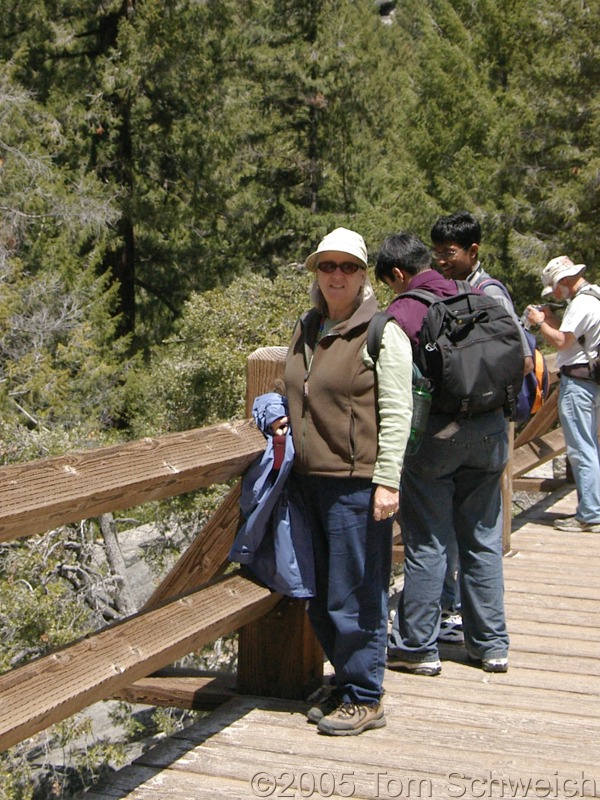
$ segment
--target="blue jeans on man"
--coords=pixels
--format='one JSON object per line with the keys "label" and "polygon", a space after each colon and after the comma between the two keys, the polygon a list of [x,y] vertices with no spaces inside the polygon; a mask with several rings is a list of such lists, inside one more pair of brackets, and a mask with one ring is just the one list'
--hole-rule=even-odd
{"label": "blue jeans on man", "polygon": [[600,449],[598,441],[598,424],[600,405],[600,386],[592,381],[561,375],[558,410],[565,440],[567,456],[572,469],[578,493],[578,504],[575,515],[577,519],[587,523],[600,523]]}
{"label": "blue jeans on man", "polygon": [[328,659],[334,668],[336,687],[340,690],[342,703],[375,704],[381,701],[386,659],[388,603],[392,548],[392,518],[377,522],[373,519],[372,496],[374,487],[370,480],[355,478],[332,478],[294,474],[305,504],[312,533],[316,576],[316,596],[309,601],[308,612],[311,623]]}
{"label": "blue jeans on man", "polygon": [[401,485],[401,523],[405,553],[404,586],[389,642],[389,654],[411,662],[437,661],[439,657],[437,641],[440,621],[440,602],[447,567],[446,549],[455,530],[459,556],[460,592],[465,642],[468,653],[476,660],[505,658],[508,653],[509,640],[505,621],[502,558],[502,522],[501,477],[508,458],[508,428],[502,409],[455,421],[445,415],[431,414],[420,451],[405,459]]}
{"label": "blue jeans on man", "polygon": [[450,613],[460,613],[459,563],[458,546],[455,535],[450,535],[447,541],[446,548],[446,560],[447,562],[446,571],[441,598],[441,610]]}

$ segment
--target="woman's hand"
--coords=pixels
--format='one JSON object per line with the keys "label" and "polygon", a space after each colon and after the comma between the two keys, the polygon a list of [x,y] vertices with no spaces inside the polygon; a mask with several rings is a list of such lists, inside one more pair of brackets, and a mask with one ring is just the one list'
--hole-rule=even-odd
{"label": "woman's hand", "polygon": [[399,508],[399,491],[382,485],[378,485],[375,490],[373,504],[373,516],[376,521],[381,521],[394,516],[397,512]]}
{"label": "woman's hand", "polygon": [[276,420],[271,424],[271,428],[273,435],[282,435],[287,433],[289,421],[288,417],[284,416]]}

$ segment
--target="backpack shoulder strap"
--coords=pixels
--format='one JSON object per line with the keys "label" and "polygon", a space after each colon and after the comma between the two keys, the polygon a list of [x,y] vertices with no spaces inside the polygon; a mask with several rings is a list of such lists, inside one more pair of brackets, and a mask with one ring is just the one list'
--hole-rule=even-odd
{"label": "backpack shoulder strap", "polygon": [[582,290],[578,294],[586,294],[591,296],[599,300],[600,300],[600,287],[594,285],[590,285]]}
{"label": "backpack shoulder strap", "polygon": [[[379,354],[385,326],[389,321],[395,319],[393,316],[386,311],[377,311],[369,323],[367,330],[367,351],[372,360],[376,364]],[[417,365],[413,361],[412,372],[412,382],[417,385],[430,387],[430,381],[424,377]]]}
{"label": "backpack shoulder strap", "polygon": [[369,323],[367,330],[367,351],[375,365],[379,355],[385,325],[391,320],[395,318],[386,311],[379,311],[374,314]]}
{"label": "backpack shoulder strap", "polygon": [[458,294],[472,293],[474,287],[466,280],[462,280],[454,279],[454,282],[457,288]]}
{"label": "backpack shoulder strap", "polygon": [[483,292],[486,286],[495,286],[499,288],[503,293],[512,303],[512,299],[508,290],[504,284],[500,281],[492,277],[484,278],[474,285]]}
{"label": "backpack shoulder strap", "polygon": [[400,296],[403,298],[411,298],[419,300],[429,306],[437,302],[443,302],[447,300],[451,300],[460,294],[472,293],[473,288],[469,282],[465,280],[453,280],[457,288],[457,295],[441,296],[427,290],[418,289],[407,291]]}
{"label": "backpack shoulder strap", "polygon": [[[600,287],[591,284],[586,287],[578,292],[577,294],[586,294],[595,298],[600,301]],[[585,333],[579,336],[577,340],[584,350],[589,361],[590,357],[589,352],[585,344]]]}
{"label": "backpack shoulder strap", "polygon": [[444,299],[430,291],[419,289],[404,292],[401,296],[403,298],[410,298],[418,300],[429,306],[441,299]]}

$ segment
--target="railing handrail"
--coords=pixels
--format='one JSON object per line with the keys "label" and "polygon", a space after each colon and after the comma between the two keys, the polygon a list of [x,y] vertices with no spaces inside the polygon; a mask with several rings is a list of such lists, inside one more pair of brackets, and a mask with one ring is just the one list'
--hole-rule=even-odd
{"label": "railing handrail", "polygon": [[[267,685],[274,687],[273,669],[277,669],[275,652],[289,670],[302,672],[297,683],[301,688],[318,679],[322,663],[320,651],[313,645],[303,603],[282,598],[238,573],[217,579],[227,562],[226,557],[239,521],[239,487],[238,483],[171,572],[157,588],[142,612],[0,676],[0,751],[102,699],[110,698],[140,679],[241,626],[238,688],[260,694],[262,678],[270,672]],[[0,541],[8,541],[70,522],[237,478],[265,447],[264,439],[250,419],[21,465],[0,468]],[[531,441],[526,429],[519,436],[524,442],[509,466],[509,475],[522,474],[565,449],[561,431],[551,431],[557,420],[550,400],[542,422],[534,417],[535,440]],[[282,370],[285,348],[260,348],[248,361],[248,399],[271,389]],[[282,696],[296,696],[290,683],[282,688]],[[290,647],[290,631],[297,635]],[[287,647],[277,645],[279,636]]]}
{"label": "railing handrail", "polygon": [[0,468],[0,542],[47,531],[57,526],[97,516],[107,512],[127,508],[227,481],[240,475],[265,447],[264,438],[249,419],[151,438],[147,437],[134,442],[64,455]]}

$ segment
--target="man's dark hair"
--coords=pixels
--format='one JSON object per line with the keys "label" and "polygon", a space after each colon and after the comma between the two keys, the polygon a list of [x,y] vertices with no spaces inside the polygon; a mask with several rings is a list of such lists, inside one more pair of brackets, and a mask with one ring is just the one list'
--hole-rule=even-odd
{"label": "man's dark hair", "polygon": [[386,277],[392,278],[392,268],[401,268],[411,275],[415,275],[431,267],[431,256],[428,248],[419,237],[412,233],[399,233],[390,235],[383,241],[376,260],[375,271],[376,277],[383,282]]}
{"label": "man's dark hair", "polygon": [[454,241],[464,248],[467,248],[474,243],[479,244],[481,239],[481,227],[479,222],[470,212],[463,210],[447,216],[443,216],[439,217],[433,226],[431,232],[431,239],[434,244],[441,245]]}

